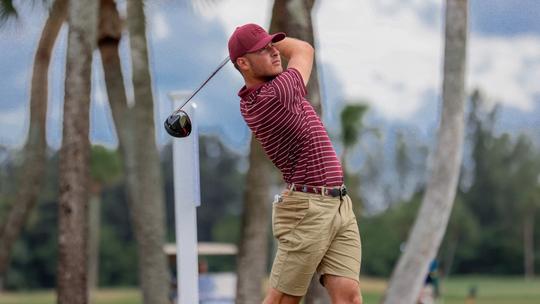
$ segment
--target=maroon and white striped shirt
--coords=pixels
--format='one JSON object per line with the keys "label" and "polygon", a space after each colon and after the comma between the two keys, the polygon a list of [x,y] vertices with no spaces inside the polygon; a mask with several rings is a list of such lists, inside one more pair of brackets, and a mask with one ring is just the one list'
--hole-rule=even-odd
{"label": "maroon and white striped shirt", "polygon": [[261,144],[268,157],[281,172],[286,183],[317,186],[341,186],[343,182],[342,168],[324,126],[311,105],[305,97],[307,92],[300,73],[295,68],[289,68],[270,81],[248,89],[244,86],[238,94],[241,98],[240,105],[241,113],[250,129]]}

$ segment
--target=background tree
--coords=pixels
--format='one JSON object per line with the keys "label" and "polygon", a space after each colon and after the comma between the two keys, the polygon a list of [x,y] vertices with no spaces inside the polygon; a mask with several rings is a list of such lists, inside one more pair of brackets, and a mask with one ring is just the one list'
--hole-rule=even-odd
{"label": "background tree", "polygon": [[103,188],[111,185],[120,182],[122,175],[119,156],[115,151],[111,151],[102,146],[92,146],[90,158],[90,173],[91,179],[90,184],[89,215],[88,248],[88,284],[89,298],[92,299],[92,294],[98,285],[99,250],[101,218],[101,209]]}
{"label": "background tree", "polygon": [[442,94],[443,100],[443,106],[438,134],[438,142],[434,152],[433,167],[420,210],[407,242],[406,247],[395,268],[385,295],[384,303],[415,303],[427,273],[430,262],[435,257],[445,232],[455,196],[461,161],[464,127],[465,79],[466,56],[468,0],[446,0],[446,22],[443,86]]}
{"label": "background tree", "polygon": [[359,104],[350,104],[345,106],[341,113],[341,139],[343,146],[343,150],[341,156],[341,161],[345,182],[348,187],[347,189],[353,203],[353,209],[357,217],[361,216],[362,206],[361,196],[359,192],[360,177],[358,173],[354,173],[349,168],[347,161],[350,150],[355,147],[364,131],[363,119],[368,109],[367,105]]}
{"label": "background tree", "polygon": [[[32,76],[30,99],[30,120],[28,138],[22,152],[22,165],[18,171],[18,190],[11,204],[11,209],[0,227],[0,291],[3,287],[3,279],[9,263],[13,246],[27,221],[29,215],[34,208],[38,199],[38,195],[43,185],[46,156],[46,120],[48,89],[48,74],[51,56],[55,42],[61,27],[67,17],[67,0],[56,0],[52,6],[42,31],[35,55]],[[18,15],[12,1],[0,1],[0,25],[9,18]]]}
{"label": "background tree", "polygon": [[71,0],[69,6],[68,22],[69,26],[66,71],[63,131],[63,138],[60,153],[59,227],[58,282],[58,303],[65,304],[87,303],[87,241],[88,233],[87,218],[89,175],[89,154],[90,150],[89,133],[89,113],[91,86],[91,75],[92,55],[96,38],[97,16],[98,4],[93,2],[89,3],[81,1]]}
{"label": "background tree", "polygon": [[533,279],[535,275],[534,259],[535,261],[534,244],[534,226],[535,218],[540,206],[540,154],[536,153],[529,139],[522,135],[518,137],[510,156],[511,162],[507,172],[508,175],[507,182],[516,186],[508,185],[515,191],[509,190],[510,194],[515,200],[506,202],[509,204],[515,204],[516,218],[522,218],[521,222],[523,249],[523,263],[524,275],[526,279]]}
{"label": "background tree", "polygon": [[[315,4],[315,0],[275,0],[273,6],[270,32],[284,32],[290,37],[297,38],[307,42],[314,46],[316,46],[312,20],[312,11]],[[308,92],[307,97],[317,114],[322,118],[322,111],[320,89],[317,66],[316,52],[310,77],[307,87]],[[328,302],[331,300],[325,290],[318,281],[318,276],[316,273],[313,278],[305,298],[305,303],[310,304]],[[286,66],[287,62],[283,60],[283,65]]]}
{"label": "background tree", "polygon": [[249,164],[249,168],[246,175],[244,197],[244,202],[241,223],[241,232],[239,250],[237,257],[237,291],[236,304],[258,303],[262,302],[262,286],[263,280],[267,275],[268,247],[268,241],[267,237],[269,232],[270,218],[270,186],[272,182],[272,171],[274,170],[258,141],[252,136],[250,145]]}
{"label": "background tree", "polygon": [[[266,274],[266,266],[268,254],[267,238],[270,216],[270,206],[266,202],[270,199],[269,186],[271,181],[267,172],[273,168],[257,141],[252,137],[250,145],[251,149],[249,161],[249,168],[246,178],[246,187],[244,199],[244,211],[242,219],[242,234],[238,257],[237,303],[252,303],[261,302],[261,283]],[[269,33],[284,31],[288,36],[298,38],[314,45],[314,38],[311,20],[311,12],[314,4],[313,0],[301,1],[276,0],[273,6],[271,22]],[[319,115],[321,108],[318,78],[315,61],[308,87],[308,98]],[[283,62],[285,67],[287,62]]]}
{"label": "background tree", "polygon": [[131,195],[130,206],[130,213],[137,242],[139,267],[139,277],[143,293],[144,303],[161,304],[168,303],[169,282],[166,258],[162,249],[165,239],[164,195],[159,156],[155,141],[154,107],[151,78],[148,59],[148,51],[146,35],[146,20],[143,0],[127,1],[127,20],[132,69],[132,79],[135,103],[132,114],[133,114],[132,133],[134,145],[134,179],[127,179],[135,184],[129,187],[134,191]]}

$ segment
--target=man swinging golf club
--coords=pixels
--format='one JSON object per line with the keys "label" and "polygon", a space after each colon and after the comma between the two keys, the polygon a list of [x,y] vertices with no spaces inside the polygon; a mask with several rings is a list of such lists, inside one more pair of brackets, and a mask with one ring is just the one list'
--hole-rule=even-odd
{"label": "man swinging golf club", "polygon": [[[305,294],[312,277],[316,270],[321,276],[320,281],[328,291],[333,303],[363,303],[359,288],[359,277],[361,257],[361,246],[358,228],[351,201],[343,184],[342,168],[323,124],[306,98],[306,87],[311,73],[315,50],[306,42],[286,37],[284,33],[269,34],[261,27],[255,24],[247,24],[237,28],[231,36],[228,43],[230,59],[243,76],[246,85],[239,91],[241,113],[253,134],[261,144],[268,157],[281,172],[287,186],[273,205],[273,233],[279,244],[270,276],[271,287],[264,301],[265,304],[284,303],[298,303]],[[283,70],[280,55],[288,60],[287,70]]]}

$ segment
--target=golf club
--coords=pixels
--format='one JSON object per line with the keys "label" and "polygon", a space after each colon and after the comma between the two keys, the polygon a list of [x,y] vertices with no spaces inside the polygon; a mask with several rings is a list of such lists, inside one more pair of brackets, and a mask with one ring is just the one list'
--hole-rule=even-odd
{"label": "golf club", "polygon": [[182,108],[201,90],[221,69],[231,58],[227,57],[223,61],[209,77],[188,97],[186,101],[167,118],[164,123],[165,128],[168,133],[169,134],[174,137],[187,137],[191,132],[191,121],[188,115]]}

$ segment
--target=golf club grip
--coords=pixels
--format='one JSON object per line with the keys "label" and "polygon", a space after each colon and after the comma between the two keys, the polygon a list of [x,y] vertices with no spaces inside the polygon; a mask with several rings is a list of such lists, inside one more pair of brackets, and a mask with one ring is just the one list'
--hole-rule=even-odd
{"label": "golf club grip", "polygon": [[180,111],[199,91],[217,74],[230,59],[228,55],[223,61],[209,77],[195,90],[181,106],[174,111],[171,115],[173,115]]}

